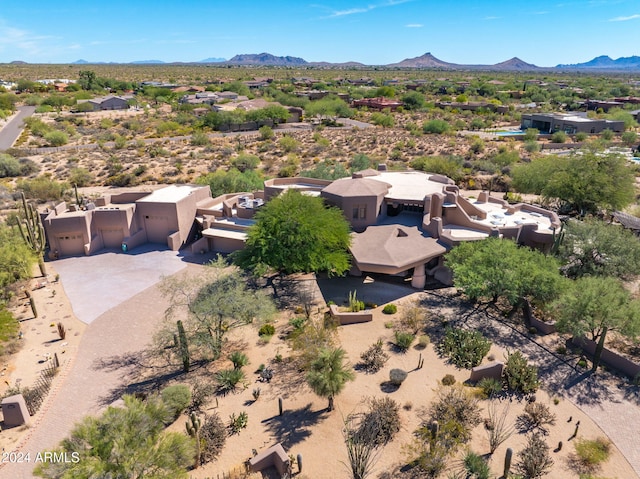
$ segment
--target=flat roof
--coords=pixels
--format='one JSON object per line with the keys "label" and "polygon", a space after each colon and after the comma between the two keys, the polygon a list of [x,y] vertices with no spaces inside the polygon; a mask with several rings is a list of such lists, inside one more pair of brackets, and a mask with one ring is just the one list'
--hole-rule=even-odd
{"label": "flat roof", "polygon": [[234,239],[239,240],[246,241],[247,233],[243,231],[232,230],[221,228],[209,228],[202,231],[202,236],[210,238],[217,238]]}
{"label": "flat roof", "polygon": [[391,185],[389,192],[385,195],[385,199],[403,201],[423,201],[425,197],[433,194],[442,192],[445,183],[434,181],[430,179],[434,175],[417,171],[390,172],[386,171],[378,175],[368,176],[366,178],[386,183]]}
{"label": "flat roof", "polygon": [[176,203],[187,197],[195,191],[206,186],[182,185],[171,185],[154,191],[148,195],[138,200],[138,202],[161,203]]}
{"label": "flat roof", "polygon": [[450,224],[443,228],[443,232],[448,232],[453,239],[460,240],[475,240],[488,238],[489,234],[486,232],[466,227]]}

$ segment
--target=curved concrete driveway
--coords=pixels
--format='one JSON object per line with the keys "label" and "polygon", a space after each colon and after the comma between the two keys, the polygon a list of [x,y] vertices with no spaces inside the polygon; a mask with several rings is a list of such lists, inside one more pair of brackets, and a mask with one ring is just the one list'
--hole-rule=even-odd
{"label": "curved concrete driveway", "polygon": [[18,108],[18,114],[11,119],[0,131],[0,151],[4,151],[12,147],[15,142],[20,135],[23,129],[23,120],[31,116],[35,112],[36,106],[23,106]]}

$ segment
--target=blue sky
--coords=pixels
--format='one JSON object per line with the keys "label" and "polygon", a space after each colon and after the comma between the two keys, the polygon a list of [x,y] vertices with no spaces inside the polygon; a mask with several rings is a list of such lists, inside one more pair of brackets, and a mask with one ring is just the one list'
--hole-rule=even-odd
{"label": "blue sky", "polygon": [[640,54],[640,0],[564,0],[543,2],[511,0],[272,0],[268,1],[196,0],[180,2],[137,0],[80,1],[70,2],[0,0],[0,62],[19,60],[35,63],[68,63],[76,60],[128,62],[137,60],[196,61],[211,57],[229,58],[238,53],[268,53],[301,57],[308,61],[357,61],[367,64],[388,64],[429,52],[443,61],[468,64],[494,64],[515,56],[539,66],[583,62],[601,54],[615,58]]}

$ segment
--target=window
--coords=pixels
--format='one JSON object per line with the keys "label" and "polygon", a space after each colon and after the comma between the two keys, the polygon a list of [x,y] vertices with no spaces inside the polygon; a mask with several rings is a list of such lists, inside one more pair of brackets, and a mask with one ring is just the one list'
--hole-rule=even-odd
{"label": "window", "polygon": [[365,219],[366,217],[366,205],[356,205],[353,207],[352,214],[352,219]]}

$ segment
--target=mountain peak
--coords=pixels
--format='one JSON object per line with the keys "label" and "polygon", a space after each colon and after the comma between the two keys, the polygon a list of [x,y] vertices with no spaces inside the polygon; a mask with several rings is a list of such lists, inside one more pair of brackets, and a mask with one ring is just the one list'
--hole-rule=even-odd
{"label": "mountain peak", "polygon": [[287,66],[304,65],[308,63],[302,58],[289,56],[275,56],[269,53],[264,52],[259,54],[242,54],[236,55],[226,62],[230,64],[247,65],[259,65],[282,66]]}

